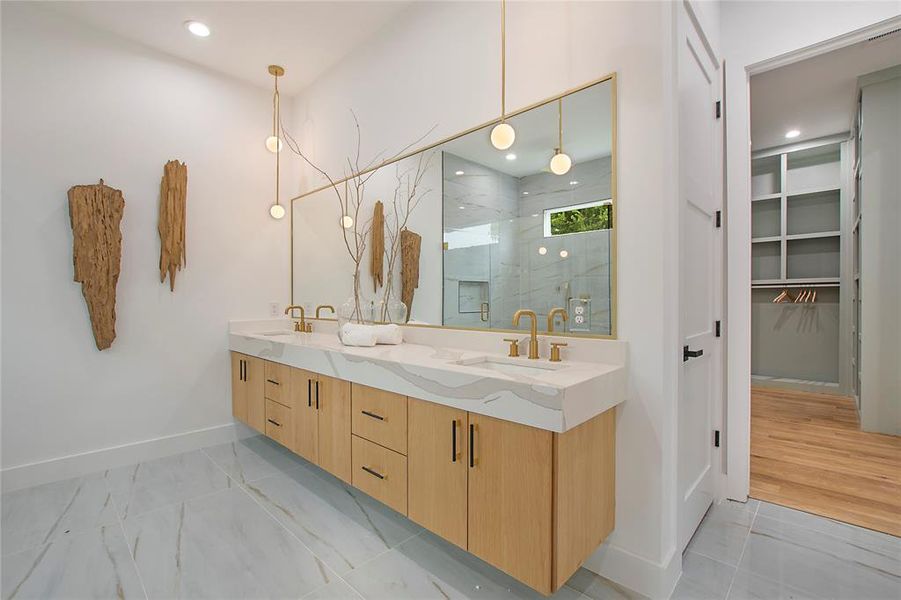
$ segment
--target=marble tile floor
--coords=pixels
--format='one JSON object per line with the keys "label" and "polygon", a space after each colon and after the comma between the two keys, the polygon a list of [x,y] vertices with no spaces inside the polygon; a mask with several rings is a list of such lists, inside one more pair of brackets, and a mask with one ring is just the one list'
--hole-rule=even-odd
{"label": "marble tile floor", "polygon": [[[78,478],[3,494],[0,591],[3,599],[168,598],[449,599],[525,598],[538,600],[541,596],[469,554],[453,546],[265,438],[257,437]],[[675,591],[675,598],[901,598],[901,541],[896,538],[752,500],[749,504],[727,503],[712,507],[683,557],[684,574]],[[559,600],[637,599],[642,597],[583,569],[552,597]]]}

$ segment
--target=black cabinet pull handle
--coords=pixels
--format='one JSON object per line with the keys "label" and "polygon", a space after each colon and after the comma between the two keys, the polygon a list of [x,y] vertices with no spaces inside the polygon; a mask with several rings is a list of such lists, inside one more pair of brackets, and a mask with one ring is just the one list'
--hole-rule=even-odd
{"label": "black cabinet pull handle", "polygon": [[312,379],[308,379],[308,407],[312,407]]}
{"label": "black cabinet pull handle", "polygon": [[283,425],[271,419],[267,419],[268,422],[278,427],[280,427]]}
{"label": "black cabinet pull handle", "polygon": [[315,393],[316,405],[316,409],[319,410],[320,406],[320,394],[319,396],[320,386],[318,379],[315,383]]}
{"label": "black cabinet pull handle", "polygon": [[245,361],[243,359],[239,359],[239,380],[242,381],[246,381],[244,370],[244,363]]}
{"label": "black cabinet pull handle", "polygon": [[380,421],[384,421],[386,419],[385,418],[377,414],[364,410],[360,412],[365,415]]}
{"label": "black cabinet pull handle", "polygon": [[475,466],[474,451],[474,435],[475,425],[470,422],[469,429],[469,465],[471,469]]}
{"label": "black cabinet pull handle", "polygon": [[360,467],[368,473],[380,479],[385,479],[385,476],[379,473],[372,469],[365,466]]}
{"label": "black cabinet pull handle", "polygon": [[281,384],[277,381],[271,379],[267,379],[267,383],[268,382],[275,385],[279,385]]}
{"label": "black cabinet pull handle", "polygon": [[690,350],[688,344],[683,347],[683,362],[687,361],[691,358],[697,358],[703,356],[703,349],[698,350],[694,351]]}
{"label": "black cabinet pull handle", "polygon": [[452,419],[452,462],[457,462],[457,438],[456,431],[457,423],[456,419]]}

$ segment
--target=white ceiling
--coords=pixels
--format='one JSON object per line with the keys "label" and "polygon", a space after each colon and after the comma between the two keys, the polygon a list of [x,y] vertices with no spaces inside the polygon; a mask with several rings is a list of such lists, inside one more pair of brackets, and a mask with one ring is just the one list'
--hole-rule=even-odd
{"label": "white ceiling", "polygon": [[[550,160],[558,143],[558,105],[554,102],[531,110],[508,120],[516,132],[515,144],[507,151],[498,151],[489,143],[490,128],[478,131],[443,145],[441,149],[461,157],[518,178],[548,170]],[[563,98],[563,148],[575,164],[610,155],[612,142],[611,127],[611,91],[609,82],[604,82]],[[517,160],[506,160],[506,154],[513,152]]]}
{"label": "white ceiling", "polygon": [[[174,56],[267,89],[272,88],[272,76],[266,71],[269,63],[285,66],[286,74],[279,84],[285,94],[295,94],[363,43],[409,5],[408,1],[275,2],[261,1],[225,2],[218,1],[202,2],[102,2],[69,1],[43,3],[71,17]],[[184,28],[186,20],[198,20],[208,25],[213,33],[207,38],[196,38]]]}
{"label": "white ceiling", "polygon": [[[901,32],[879,40],[864,42],[751,77],[751,136],[753,151],[850,131],[856,103],[856,84],[859,76],[893,66],[901,62]],[[791,129],[800,129],[801,136],[791,140],[785,139],[785,132]]]}

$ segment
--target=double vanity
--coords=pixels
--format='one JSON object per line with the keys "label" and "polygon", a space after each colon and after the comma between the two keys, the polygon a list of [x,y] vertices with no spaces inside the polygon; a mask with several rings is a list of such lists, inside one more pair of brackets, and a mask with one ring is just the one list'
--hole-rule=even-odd
{"label": "double vanity", "polygon": [[317,321],[313,333],[293,332],[290,319],[264,321],[239,321],[229,324],[234,417],[438,535],[547,595],[560,588],[612,530],[614,525],[615,453],[615,406],[626,398],[625,343],[614,341],[571,338],[565,362],[507,357],[503,334],[404,327],[405,344],[366,348],[344,347],[337,338],[335,322]]}

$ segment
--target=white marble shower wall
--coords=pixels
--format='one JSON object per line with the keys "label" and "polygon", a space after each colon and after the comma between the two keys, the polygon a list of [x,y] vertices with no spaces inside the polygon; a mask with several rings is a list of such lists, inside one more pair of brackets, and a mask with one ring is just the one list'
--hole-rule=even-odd
{"label": "white marble shower wall", "polygon": [[[517,238],[518,196],[518,181],[511,176],[445,152],[443,156],[443,170],[444,240],[447,245],[444,255],[444,324],[450,326],[481,327],[510,327],[510,317],[519,306],[519,271]],[[489,302],[489,320],[483,322],[477,306],[483,301]]]}
{"label": "white marble shower wall", "polygon": [[[610,305],[611,276],[610,269],[611,247],[611,231],[590,232],[551,237],[544,237],[544,210],[607,199],[611,197],[611,162],[608,156],[574,165],[568,174],[559,176],[546,171],[519,179],[520,195],[520,229],[518,233],[519,263],[521,268],[520,295],[523,305],[533,309],[544,319],[550,309],[560,306],[567,308],[567,298],[591,298],[591,332],[596,333],[610,333],[611,324]],[[546,249],[545,255],[539,252],[542,247]],[[571,320],[566,329],[573,325]]]}

